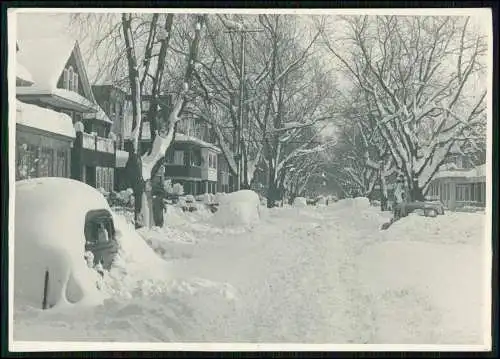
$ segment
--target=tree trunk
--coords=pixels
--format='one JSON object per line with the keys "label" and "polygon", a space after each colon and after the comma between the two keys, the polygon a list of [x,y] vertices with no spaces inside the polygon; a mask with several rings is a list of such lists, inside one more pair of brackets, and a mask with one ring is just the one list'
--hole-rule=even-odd
{"label": "tree trunk", "polygon": [[385,177],[382,174],[380,177],[380,187],[381,195],[380,193],[381,199],[381,211],[387,211],[388,209],[388,196],[387,185]]}
{"label": "tree trunk", "polygon": [[269,184],[267,194],[267,208],[272,208],[276,207],[276,202],[279,198],[279,192],[278,187],[276,181],[275,174],[276,170],[274,165],[272,164],[272,160],[269,160]]}
{"label": "tree trunk", "polygon": [[425,197],[423,193],[423,189],[419,187],[418,182],[415,178],[413,181],[413,183],[411,187],[410,185],[409,192],[410,200],[413,201],[425,201]]}
{"label": "tree trunk", "polygon": [[131,91],[133,115],[132,122],[132,145],[129,151],[129,157],[126,166],[126,171],[130,182],[130,186],[134,192],[134,216],[136,229],[143,226],[143,218],[141,211],[143,202],[144,182],[142,178],[142,164],[140,154],[140,142],[139,138],[141,126],[141,102],[140,95],[141,93],[139,75],[131,26],[131,14],[122,14],[122,28],[125,41],[128,67],[128,77]]}

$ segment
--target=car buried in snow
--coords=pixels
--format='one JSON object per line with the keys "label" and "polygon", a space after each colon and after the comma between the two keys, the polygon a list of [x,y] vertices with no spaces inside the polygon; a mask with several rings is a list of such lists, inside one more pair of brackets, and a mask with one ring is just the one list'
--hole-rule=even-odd
{"label": "car buried in snow", "polygon": [[[62,301],[73,303],[83,300],[88,289],[96,286],[97,271],[109,269],[119,249],[112,212],[104,196],[96,189],[82,182],[66,178],[57,178],[48,177],[16,181],[15,201],[14,264],[15,290],[17,297],[27,299],[31,304],[42,303],[44,307],[51,307]],[[90,256],[91,263],[87,262]]]}
{"label": "car buried in snow", "polygon": [[444,215],[445,211],[444,206],[440,201],[413,201],[405,204],[405,208],[407,213],[411,213],[419,211],[426,217],[435,217],[438,215]]}

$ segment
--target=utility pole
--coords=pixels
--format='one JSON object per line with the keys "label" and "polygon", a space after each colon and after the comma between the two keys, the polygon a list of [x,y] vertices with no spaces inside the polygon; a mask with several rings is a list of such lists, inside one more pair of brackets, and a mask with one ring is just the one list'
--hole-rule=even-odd
{"label": "utility pole", "polygon": [[240,33],[240,73],[239,100],[238,105],[239,109],[238,116],[238,125],[236,131],[236,152],[235,157],[237,169],[236,184],[236,191],[241,190],[241,181],[243,173],[242,148],[243,130],[242,132],[244,113],[244,92],[245,70],[245,47],[246,33],[253,32],[262,32],[262,29],[244,29],[242,24],[238,23],[233,24],[232,22],[230,23],[226,23],[226,26],[230,25],[231,29],[224,32],[228,33]]}

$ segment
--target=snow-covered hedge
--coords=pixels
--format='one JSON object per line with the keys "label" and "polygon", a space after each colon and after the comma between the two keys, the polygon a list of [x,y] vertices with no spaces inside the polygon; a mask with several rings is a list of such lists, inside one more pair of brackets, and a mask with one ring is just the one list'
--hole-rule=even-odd
{"label": "snow-covered hedge", "polygon": [[260,220],[260,202],[258,194],[251,190],[242,190],[220,197],[219,208],[214,215],[213,219],[216,225],[224,227],[227,226],[235,226],[242,225],[244,226],[254,224]]}
{"label": "snow-covered hedge", "polygon": [[307,206],[307,202],[306,198],[302,197],[297,197],[294,199],[293,206],[296,207],[305,207]]}

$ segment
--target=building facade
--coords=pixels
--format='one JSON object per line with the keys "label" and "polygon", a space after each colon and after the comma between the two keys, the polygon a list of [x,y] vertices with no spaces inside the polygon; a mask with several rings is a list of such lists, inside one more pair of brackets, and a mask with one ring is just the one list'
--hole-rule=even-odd
{"label": "building facade", "polygon": [[40,39],[18,42],[17,61],[30,76],[30,81],[16,81],[16,96],[19,101],[17,110],[16,131],[18,146],[18,163],[22,167],[17,178],[21,179],[26,167],[30,170],[34,167],[29,165],[32,160],[37,163],[35,170],[29,172],[27,177],[59,176],[68,177],[83,181],[97,188],[112,189],[115,157],[115,146],[114,139],[110,137],[111,121],[96,102],[88,79],[78,42],[59,39]]}
{"label": "building facade", "polygon": [[455,210],[467,206],[482,207],[486,207],[486,164],[466,169],[456,168],[446,168],[438,172],[429,187],[426,195],[431,199],[440,199],[446,207],[451,210]]}

